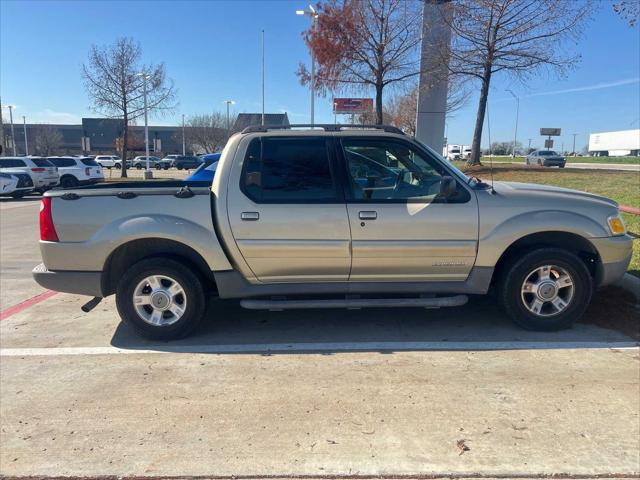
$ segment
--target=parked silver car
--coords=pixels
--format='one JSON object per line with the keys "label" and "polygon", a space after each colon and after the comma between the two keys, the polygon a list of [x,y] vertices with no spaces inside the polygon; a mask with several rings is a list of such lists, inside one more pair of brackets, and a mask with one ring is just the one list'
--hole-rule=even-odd
{"label": "parked silver car", "polygon": [[540,150],[529,153],[525,160],[526,165],[534,165],[550,167],[552,166],[556,166],[560,168],[564,168],[566,163],[566,159],[553,150]]}

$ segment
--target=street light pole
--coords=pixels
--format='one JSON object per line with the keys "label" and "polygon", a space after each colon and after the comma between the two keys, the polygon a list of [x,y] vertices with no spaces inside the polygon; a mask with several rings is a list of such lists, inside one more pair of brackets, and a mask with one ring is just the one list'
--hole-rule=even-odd
{"label": "street light pole", "polygon": [[231,132],[230,131],[230,109],[229,111],[230,105],[235,104],[235,101],[231,100],[227,100],[223,103],[226,103],[226,107],[227,125],[227,133]]}
{"label": "street light pole", "polygon": [[16,147],[14,129],[12,111],[15,106],[13,105],[7,105],[8,110],[9,108],[10,120],[10,126],[12,142],[13,155],[15,156],[17,155],[16,151]]}
{"label": "street light pole", "polygon": [[[144,109],[145,135],[145,143],[146,165],[146,169],[144,174],[144,178],[148,179],[152,178],[152,174],[150,170],[149,153],[149,147],[148,124],[148,115],[147,92],[147,79],[151,77],[143,73],[138,73],[137,75],[143,77],[143,87]],[[123,159],[123,162],[126,162],[126,159]]]}
{"label": "street light pole", "polygon": [[[315,93],[315,57],[314,53],[313,48],[310,48],[311,60],[311,67],[310,90],[311,95],[310,110],[310,122],[313,127],[314,124],[314,115]],[[296,15],[306,15],[310,17],[311,23],[311,29],[313,32],[318,16],[318,14],[311,4],[308,9],[304,10],[296,10]]]}
{"label": "street light pole", "polygon": [[519,97],[518,97],[509,89],[506,90],[516,99],[516,114],[515,129],[513,146],[512,153],[513,158],[515,158],[516,154],[517,131],[518,126],[519,106]]}
{"label": "street light pole", "polygon": [[182,153],[184,157],[186,154],[185,132],[185,116],[186,115],[182,114]]}
{"label": "street light pole", "polygon": [[23,120],[24,142],[25,140],[25,155],[27,156],[29,155],[28,146],[27,132],[26,125],[26,116],[22,116]]}
{"label": "street light pole", "polygon": [[576,135],[577,137],[578,133],[573,133],[573,145],[572,154],[575,158],[576,154],[575,146],[576,140]]}
{"label": "street light pole", "polygon": [[264,127],[265,123],[265,45],[264,30],[262,30],[261,41],[262,39],[262,58],[261,64],[262,70],[261,74],[262,78],[261,77],[262,99],[262,110],[261,123]]}

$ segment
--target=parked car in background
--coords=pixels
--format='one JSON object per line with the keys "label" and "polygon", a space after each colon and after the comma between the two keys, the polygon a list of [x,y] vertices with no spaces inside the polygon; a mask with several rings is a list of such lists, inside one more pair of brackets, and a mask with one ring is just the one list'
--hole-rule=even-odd
{"label": "parked car in background", "polygon": [[109,169],[114,167],[118,168],[117,164],[118,165],[121,161],[120,157],[111,155],[99,155],[94,158],[99,165],[105,168],[109,168]]}
{"label": "parked car in background", "polygon": [[560,168],[564,168],[566,163],[566,158],[552,150],[540,150],[529,153],[525,160],[526,165],[535,165],[551,167],[552,166],[557,166]]}
{"label": "parked car in background", "polygon": [[193,169],[197,168],[202,164],[202,160],[196,156],[185,156],[179,155],[172,161],[172,166],[179,170],[186,169]]}
{"label": "parked car in background", "polygon": [[[162,168],[167,169],[170,167],[171,163],[170,161],[163,160],[156,156],[149,156],[149,168],[162,169]],[[133,159],[131,164],[133,168],[142,169],[146,169],[147,163],[147,156],[138,156]]]}
{"label": "parked car in background", "polygon": [[189,176],[184,180],[189,181],[199,181],[211,183],[213,179],[221,154],[219,152],[214,154],[209,154],[201,156],[202,164]]}
{"label": "parked car in background", "polygon": [[60,156],[56,157],[46,157],[50,162],[57,167],[60,178],[60,185],[64,188],[68,188],[80,185],[87,185],[97,183],[104,180],[102,168],[95,159],[87,157],[67,157]]}
{"label": "parked car in background", "polygon": [[[27,157],[0,157],[0,171],[7,173],[20,172],[26,173],[30,176],[33,183],[34,190],[41,193],[57,185],[59,181],[59,175],[55,166],[49,162],[46,158],[33,156]],[[4,172],[8,169],[11,172]]]}
{"label": "parked car in background", "polygon": [[166,155],[166,156],[162,158],[162,161],[167,163],[169,165],[169,169],[173,164],[173,163],[179,155],[175,154],[170,154],[172,155]]}
{"label": "parked car in background", "polygon": [[30,176],[26,173],[23,172],[7,173],[0,172],[0,196],[10,196],[14,198],[19,198],[33,191],[33,183]]}
{"label": "parked car in background", "polygon": [[462,159],[468,160],[471,156],[472,149],[471,146],[464,146],[462,152]]}

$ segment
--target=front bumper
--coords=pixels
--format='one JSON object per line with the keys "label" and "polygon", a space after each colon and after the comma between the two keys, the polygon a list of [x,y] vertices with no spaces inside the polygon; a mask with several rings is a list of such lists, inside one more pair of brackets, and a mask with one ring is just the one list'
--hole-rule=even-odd
{"label": "front bumper", "polygon": [[546,167],[559,166],[565,166],[566,162],[565,160],[546,160],[542,162],[542,165]]}
{"label": "front bumper", "polygon": [[86,271],[49,271],[44,264],[39,264],[33,269],[32,274],[36,282],[43,287],[50,290],[61,292],[98,297],[103,297],[101,284],[102,280],[102,272]]}
{"label": "front bumper", "polygon": [[598,286],[609,285],[621,279],[626,272],[632,256],[633,237],[627,234],[619,236],[591,239],[592,243],[598,251],[601,262],[596,272],[596,281]]}

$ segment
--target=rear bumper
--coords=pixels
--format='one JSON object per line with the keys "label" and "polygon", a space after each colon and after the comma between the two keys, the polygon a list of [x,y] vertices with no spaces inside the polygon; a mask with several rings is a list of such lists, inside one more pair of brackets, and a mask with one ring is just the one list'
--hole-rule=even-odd
{"label": "rear bumper", "polygon": [[102,272],[74,271],[49,271],[44,264],[39,264],[33,269],[32,274],[36,282],[43,287],[50,290],[61,292],[98,297],[103,297],[101,284],[102,278]]}

